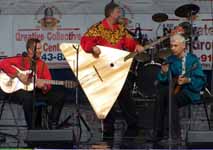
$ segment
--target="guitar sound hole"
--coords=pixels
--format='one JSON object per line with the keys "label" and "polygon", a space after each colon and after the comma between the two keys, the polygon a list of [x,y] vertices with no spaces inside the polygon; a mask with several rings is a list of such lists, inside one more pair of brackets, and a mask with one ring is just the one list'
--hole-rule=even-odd
{"label": "guitar sound hole", "polygon": [[110,67],[114,67],[114,64],[112,63],[110,63]]}

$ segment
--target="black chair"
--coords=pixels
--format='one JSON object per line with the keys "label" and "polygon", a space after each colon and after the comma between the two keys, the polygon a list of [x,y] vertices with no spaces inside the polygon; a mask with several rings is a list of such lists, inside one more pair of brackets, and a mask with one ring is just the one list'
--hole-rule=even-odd
{"label": "black chair", "polygon": [[206,120],[207,121],[209,130],[211,130],[211,124],[207,108],[207,104],[212,103],[213,101],[213,96],[206,87],[200,92],[201,96],[201,100],[196,103],[194,103],[190,105],[189,105],[188,109],[189,107],[189,120],[190,118],[189,122],[190,120],[189,126],[189,130],[191,130],[192,115],[190,114],[192,113],[191,106],[198,106],[198,108],[200,108],[202,104],[205,112]]}
{"label": "black chair", "polygon": [[0,124],[0,127],[4,128],[5,127],[15,127],[17,129],[17,133],[16,134],[12,134],[4,132],[0,132],[0,143],[2,143],[6,142],[6,137],[9,137],[14,139],[18,141],[17,143],[21,142],[18,140],[21,140],[17,137],[19,137],[19,133],[20,133],[19,127],[22,127],[20,126],[19,126],[16,117],[15,119],[15,114],[14,110],[11,105],[10,102],[11,97],[8,95],[0,93],[0,100],[2,103],[1,102],[0,113],[0,120],[2,120],[2,116],[5,109],[5,106],[8,102],[9,109],[12,115],[13,119],[15,123],[15,125],[12,125]]}
{"label": "black chair", "polygon": [[[36,100],[36,101],[34,105],[35,109],[35,113],[33,117],[34,117],[35,121],[35,128],[44,129],[49,129],[48,114],[48,104],[44,101],[46,100]],[[10,103],[11,103],[10,96],[7,96],[2,99],[2,103],[0,109],[0,121],[2,118],[2,116],[5,109],[5,105],[8,104],[13,117],[13,119],[16,125],[14,126],[19,126],[17,122],[17,119],[15,117],[15,113]]]}
{"label": "black chair", "polygon": [[[205,109],[205,114],[207,121],[209,130],[203,129],[191,129],[191,126],[192,118],[190,118],[190,121],[188,129],[186,133],[186,137],[185,140],[187,148],[194,149],[196,148],[201,149],[205,148],[208,149],[213,147],[213,133],[211,129],[211,124],[208,113],[207,106],[207,105],[212,103],[213,101],[213,96],[209,91],[207,88],[203,88],[205,89],[201,92],[201,99],[200,103],[194,104],[190,106],[196,105],[197,105],[198,109],[200,107],[199,105],[203,105],[204,111]],[[192,112],[190,109],[189,109],[189,117],[192,117],[190,116]],[[188,107],[190,108],[192,107]],[[197,118],[197,115],[196,116]]]}

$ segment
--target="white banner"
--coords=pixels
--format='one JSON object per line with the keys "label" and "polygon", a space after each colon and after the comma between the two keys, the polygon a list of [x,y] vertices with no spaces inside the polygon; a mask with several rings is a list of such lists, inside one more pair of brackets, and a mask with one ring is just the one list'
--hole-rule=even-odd
{"label": "white banner", "polygon": [[[27,50],[25,47],[27,39],[33,37],[41,39],[43,44],[43,50],[42,59],[48,63],[51,68],[63,68],[68,66],[59,48],[59,44],[65,42],[75,42],[79,43],[81,37],[84,32],[93,24],[98,22],[102,20],[104,16],[102,15],[67,15],[63,16],[57,20],[56,28],[52,29],[44,28],[40,22],[42,18],[36,20],[34,15],[26,15],[22,16],[0,16],[1,21],[0,24],[1,28],[0,41],[0,57],[12,56]],[[212,69],[213,49],[213,31],[211,15],[200,15],[193,24],[199,34],[198,40],[193,44],[192,51],[195,54],[199,57],[204,69],[208,70]],[[136,24],[140,24],[141,30],[144,37],[146,36],[148,39],[153,41],[159,36],[163,36],[163,29],[171,29],[182,22],[187,21],[183,18],[179,18],[173,15],[169,15],[169,19],[161,24],[154,22],[151,14],[142,15],[138,14],[127,14],[127,18],[128,16],[130,21],[128,28],[134,32]]]}

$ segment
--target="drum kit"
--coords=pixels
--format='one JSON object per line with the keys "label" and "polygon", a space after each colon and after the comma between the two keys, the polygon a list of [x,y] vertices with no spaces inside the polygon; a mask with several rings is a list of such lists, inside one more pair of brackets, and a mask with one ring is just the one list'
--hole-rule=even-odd
{"label": "drum kit", "polygon": [[[130,80],[131,80],[131,93],[132,97],[138,97],[144,99],[155,98],[157,95],[157,75],[160,70],[162,61],[165,61],[165,58],[171,55],[170,46],[169,44],[164,44],[162,45],[166,45],[166,47],[162,47],[158,45],[152,48],[148,49],[147,53],[141,53],[135,56],[132,64],[130,72],[133,76]],[[185,33],[184,36],[189,39],[189,43],[193,41],[190,41],[193,33],[192,24],[192,20],[193,16],[197,14],[199,11],[199,7],[196,5],[192,4],[188,4],[178,7],[175,11],[175,15],[182,18],[188,18],[189,22],[184,22],[179,24],[178,26],[180,26],[184,29]],[[159,25],[157,29],[158,30],[161,23],[167,21],[168,19],[168,15],[164,13],[157,13],[152,16],[152,20],[158,23],[159,23]]]}

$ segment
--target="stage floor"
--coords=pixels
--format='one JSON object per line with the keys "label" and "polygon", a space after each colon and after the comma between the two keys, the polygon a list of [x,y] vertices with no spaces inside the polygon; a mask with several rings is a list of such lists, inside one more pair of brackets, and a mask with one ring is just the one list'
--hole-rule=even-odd
{"label": "stage floor", "polygon": [[[101,121],[97,119],[97,118],[89,104],[85,103],[80,105],[80,113],[89,128],[89,130],[81,119],[80,125],[77,122],[77,113],[75,104],[66,104],[63,109],[60,119],[60,123],[67,119],[67,122],[63,124],[63,125],[59,131],[53,130],[51,134],[47,134],[48,130],[38,131],[42,133],[42,136],[36,138],[41,139],[46,135],[46,139],[51,138],[46,144],[53,145],[58,142],[60,138],[59,134],[69,133],[74,135],[67,137],[70,142],[67,148],[74,149],[72,148],[87,149],[150,149],[169,148],[169,146],[180,149],[187,148],[185,141],[187,129],[188,125],[187,126],[188,120],[184,117],[187,109],[185,110],[181,110],[182,140],[177,144],[170,145],[165,139],[163,142],[157,143],[150,142],[150,136],[152,132],[153,120],[152,114],[153,110],[153,101],[138,101],[137,104],[137,111],[139,115],[139,128],[137,136],[133,137],[124,137],[124,134],[127,127],[125,122],[121,114],[118,109],[118,116],[116,121],[114,125],[115,128],[114,137],[113,139],[103,140],[102,135]],[[1,138],[1,133],[0,134],[0,148],[29,148],[25,141],[27,139],[28,131],[26,128],[26,124],[24,120],[23,111],[20,105],[11,104],[12,110],[10,108],[8,104],[5,107],[2,118],[0,121],[0,132],[13,135],[13,137],[6,135],[6,141]],[[205,122],[201,122],[196,124],[199,125],[199,130],[206,130],[207,126]],[[46,143],[44,141],[41,145],[37,144],[37,148],[42,148],[42,144]],[[57,148],[63,148],[64,144],[59,144]],[[81,137],[79,141],[80,133],[80,128],[81,126]],[[62,131],[62,133],[58,132]]]}

